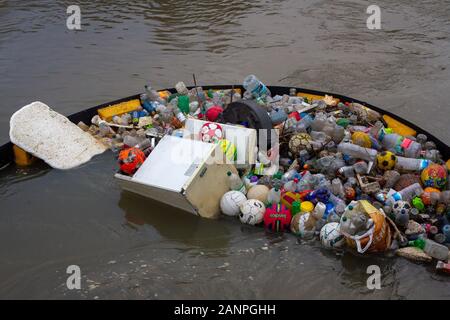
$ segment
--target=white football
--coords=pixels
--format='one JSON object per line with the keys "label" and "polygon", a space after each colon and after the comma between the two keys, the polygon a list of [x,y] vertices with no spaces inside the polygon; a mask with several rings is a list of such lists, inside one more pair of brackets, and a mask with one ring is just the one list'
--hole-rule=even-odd
{"label": "white football", "polygon": [[238,191],[229,191],[224,194],[221,199],[220,203],[220,207],[223,214],[230,216],[236,216],[239,214],[240,210],[240,205],[244,203],[247,199],[245,195],[242,193]]}
{"label": "white football", "polygon": [[240,205],[240,213],[239,217],[241,222],[246,224],[253,225],[260,224],[263,220],[264,214],[266,209],[264,204],[260,201],[255,199],[251,199],[244,202]]}
{"label": "white football", "polygon": [[335,222],[330,222],[332,223],[328,223],[323,226],[320,232],[320,240],[323,246],[327,248],[340,248],[344,246],[345,244],[345,237],[339,231],[339,223]]}

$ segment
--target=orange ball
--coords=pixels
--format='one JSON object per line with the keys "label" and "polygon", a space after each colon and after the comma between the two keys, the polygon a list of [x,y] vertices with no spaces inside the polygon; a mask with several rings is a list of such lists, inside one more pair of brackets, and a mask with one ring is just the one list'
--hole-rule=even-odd
{"label": "orange ball", "polygon": [[428,193],[435,192],[441,192],[439,189],[431,187],[426,187],[424,190],[424,192],[430,192]]}
{"label": "orange ball", "polygon": [[122,150],[119,154],[118,160],[120,165],[120,170],[124,173],[129,175],[133,175],[137,170],[142,165],[146,158],[144,153],[138,148],[133,147]]}

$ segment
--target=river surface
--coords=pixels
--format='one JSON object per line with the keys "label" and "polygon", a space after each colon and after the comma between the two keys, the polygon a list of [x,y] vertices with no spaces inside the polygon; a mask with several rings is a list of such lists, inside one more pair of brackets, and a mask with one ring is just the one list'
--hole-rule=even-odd
{"label": "river surface", "polygon": [[[267,84],[305,87],[348,95],[389,110],[417,124],[446,142],[450,141],[450,4],[448,0],[394,1],[285,1],[122,1],[0,1],[0,141],[8,141],[9,118],[15,110],[37,99],[66,115],[102,103],[142,91],[143,85],[149,83],[158,88],[171,87],[179,80],[191,85],[194,72],[200,85],[241,83],[246,74],[254,73]],[[415,264],[404,259],[381,256],[361,257],[324,250],[316,243],[301,242],[291,235],[277,236],[266,234],[263,229],[245,226],[233,219],[203,220],[121,190],[113,179],[116,166],[113,154],[107,151],[87,164],[70,171],[50,170],[44,166],[27,170],[8,167],[0,172],[0,298],[78,299],[145,298],[155,299],[262,298],[427,299],[450,298],[450,277],[434,273],[434,265]],[[82,31],[71,31],[66,28],[66,7],[72,4],[80,4]],[[369,30],[366,26],[368,4],[377,4],[381,9],[381,30]],[[79,265],[82,277],[81,290],[67,290],[68,265]],[[381,266],[381,290],[368,290],[367,285],[367,266]]]}

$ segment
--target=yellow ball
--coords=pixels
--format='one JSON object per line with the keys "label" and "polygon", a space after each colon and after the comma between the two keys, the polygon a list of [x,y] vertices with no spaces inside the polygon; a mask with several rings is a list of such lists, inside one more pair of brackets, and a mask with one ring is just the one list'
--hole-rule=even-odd
{"label": "yellow ball", "polygon": [[363,132],[357,131],[352,134],[352,142],[355,144],[365,148],[371,148],[372,144],[371,140],[368,134]]}
{"label": "yellow ball", "polygon": [[397,158],[395,154],[389,151],[384,151],[378,154],[376,159],[378,168],[382,170],[390,170],[394,168],[396,164],[397,160]]}

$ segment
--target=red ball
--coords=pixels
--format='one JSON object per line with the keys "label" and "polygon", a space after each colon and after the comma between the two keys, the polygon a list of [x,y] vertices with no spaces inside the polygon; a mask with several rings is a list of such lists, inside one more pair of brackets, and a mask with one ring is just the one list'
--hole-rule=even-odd
{"label": "red ball", "polygon": [[264,222],[265,228],[271,231],[279,232],[283,232],[289,230],[290,224],[292,217],[290,210],[285,207],[284,205],[280,204],[273,204],[271,207],[267,208],[264,217]]}
{"label": "red ball", "polygon": [[219,106],[211,106],[206,112],[206,118],[210,121],[214,122],[223,111],[223,108]]}

